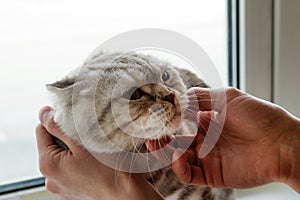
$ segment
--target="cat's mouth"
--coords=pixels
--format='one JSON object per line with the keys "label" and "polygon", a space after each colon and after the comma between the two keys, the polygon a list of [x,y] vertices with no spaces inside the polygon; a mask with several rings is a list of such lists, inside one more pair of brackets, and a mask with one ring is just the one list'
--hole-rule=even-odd
{"label": "cat's mouth", "polygon": [[170,95],[167,100],[163,98],[160,102],[153,104],[149,110],[150,121],[156,122],[155,124],[153,123],[152,125],[155,130],[154,131],[155,134],[148,135],[148,139],[160,140],[161,139],[172,137],[177,134],[177,133],[181,126],[182,114],[181,107],[178,99],[174,93],[171,97]]}
{"label": "cat's mouth", "polygon": [[175,135],[181,127],[182,113],[181,99],[179,92],[172,89],[162,84],[147,84],[140,87],[135,87],[131,88],[123,94],[123,97],[129,101],[130,107],[130,115],[132,122],[143,130],[137,137],[148,139],[159,139],[169,135],[170,136]]}
{"label": "cat's mouth", "polygon": [[162,137],[158,139],[146,139],[145,142],[144,142],[147,147],[150,151],[154,151],[162,148],[169,144],[173,141],[175,137],[173,136],[174,137],[169,136],[166,136]]}

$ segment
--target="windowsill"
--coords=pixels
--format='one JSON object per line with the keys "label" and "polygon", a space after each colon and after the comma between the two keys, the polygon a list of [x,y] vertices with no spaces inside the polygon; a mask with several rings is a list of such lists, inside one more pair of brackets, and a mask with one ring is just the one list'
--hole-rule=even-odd
{"label": "windowsill", "polygon": [[[282,200],[286,199],[293,200],[298,200],[300,196],[300,195],[295,192],[290,188],[283,184],[274,183],[276,184],[271,184],[264,186],[251,189],[237,190],[236,191],[236,200],[263,200],[267,199],[278,200]],[[56,195],[51,194],[45,190],[45,187],[38,187],[38,188],[21,191],[6,195],[0,196],[0,200],[53,200],[57,200],[59,199]]]}
{"label": "windowsill", "polygon": [[1,196],[0,195],[0,200],[56,200],[60,199],[56,196],[52,194],[51,194],[45,190],[45,187],[37,187],[39,188],[30,189],[22,191],[20,191],[5,195]]}
{"label": "windowsill", "polygon": [[292,200],[299,200],[300,196],[300,195],[287,186],[283,184],[277,183],[267,185],[251,189],[242,189],[236,190],[236,200],[263,200],[267,199],[278,200],[283,200],[287,199]]}

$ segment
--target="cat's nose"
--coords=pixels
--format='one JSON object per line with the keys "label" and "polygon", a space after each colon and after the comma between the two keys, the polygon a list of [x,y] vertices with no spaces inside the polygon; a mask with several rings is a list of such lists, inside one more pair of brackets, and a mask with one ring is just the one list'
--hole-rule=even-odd
{"label": "cat's nose", "polygon": [[174,93],[170,93],[162,98],[164,99],[162,100],[170,102],[171,104],[175,105],[175,101],[174,103],[175,97]]}

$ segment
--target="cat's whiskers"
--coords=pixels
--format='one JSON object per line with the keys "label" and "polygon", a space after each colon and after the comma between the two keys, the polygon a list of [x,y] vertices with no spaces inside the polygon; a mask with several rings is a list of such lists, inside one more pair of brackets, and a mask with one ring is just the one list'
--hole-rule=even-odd
{"label": "cat's whiskers", "polygon": [[141,147],[138,148],[136,143],[135,145],[135,138],[133,137],[131,137],[132,143],[133,148],[134,152],[141,153],[140,151]]}
{"label": "cat's whiskers", "polygon": [[186,111],[196,113],[200,111],[199,109],[193,109],[190,107],[188,107],[184,110]]}
{"label": "cat's whiskers", "polygon": [[[144,147],[141,145],[140,144],[138,148],[138,146],[135,142],[135,138],[133,136],[132,139],[132,143],[134,150],[134,152],[139,154],[143,157],[145,157],[143,153],[142,151],[141,153],[141,149]],[[136,142],[139,143],[139,141]],[[142,139],[137,139],[140,140]]]}
{"label": "cat's whiskers", "polygon": [[[131,172],[134,167],[134,165],[136,161],[137,157],[136,154],[130,154],[130,155],[135,157],[129,159],[132,160],[130,162],[129,171]],[[134,138],[132,136],[132,143],[134,150],[138,153],[140,153],[138,148],[136,146],[134,142]]]}
{"label": "cat's whiskers", "polygon": [[[118,181],[118,177],[121,172],[122,171],[116,170],[114,168],[114,181],[113,188],[117,191],[119,188]],[[123,157],[123,155],[122,153],[124,152],[119,152],[117,158],[118,161],[120,157]],[[130,191],[130,184],[128,184],[126,189],[128,190],[126,191]],[[131,173],[127,174],[129,175],[128,178],[131,179]],[[125,159],[126,157],[126,156],[124,157]],[[117,169],[119,169],[118,167]]]}
{"label": "cat's whiskers", "polygon": [[195,101],[201,101],[214,102],[220,101],[220,99],[204,99],[192,98],[187,99],[190,101],[188,102]]}
{"label": "cat's whiskers", "polygon": [[[114,178],[113,185],[113,189],[118,189],[118,178],[120,171],[116,170],[114,170]],[[117,159],[117,161],[119,157],[120,157],[118,153]]]}
{"label": "cat's whiskers", "polygon": [[[118,152],[116,158],[115,166],[116,165],[114,168],[117,170],[114,170],[114,188],[117,189],[118,189],[118,183],[117,185],[118,179],[119,173],[120,173],[119,169],[121,169],[124,161],[126,157],[126,156],[127,155],[123,156],[123,150],[122,152]],[[121,135],[122,139],[121,137],[122,141],[124,136],[122,133]],[[123,157],[123,161],[121,160]]]}
{"label": "cat's whiskers", "polygon": [[[118,169],[117,172],[117,174],[121,172],[118,170],[122,169],[122,167],[128,156],[129,151],[126,151],[126,153],[124,156],[124,151],[120,152],[119,152],[117,157],[116,160],[115,165],[116,163],[116,169]],[[121,141],[125,141],[124,140],[123,138],[126,136],[123,134],[121,134]]]}
{"label": "cat's whiskers", "polygon": [[[167,133],[168,134],[163,136],[163,137],[167,137],[167,135],[171,136],[173,138],[174,136],[169,130],[162,122],[160,119],[160,122],[164,129],[166,129]],[[163,154],[159,154],[162,156],[164,156],[163,159],[164,161],[165,159],[168,163],[170,160],[168,156],[165,152],[166,151],[162,151]],[[158,140],[159,147],[162,148],[163,146],[160,142],[160,140]],[[166,145],[168,144],[163,144]]]}
{"label": "cat's whiskers", "polygon": [[195,111],[188,108],[186,109],[185,110],[184,117],[193,117],[191,118],[197,119],[198,118],[197,113],[196,111],[195,113]]}
{"label": "cat's whiskers", "polygon": [[[132,145],[134,152],[135,153],[133,153],[129,151],[127,151],[126,155],[133,155],[134,157],[129,159],[131,160],[130,162],[130,166],[129,167],[131,172],[133,168],[136,161],[139,155],[140,156],[141,156],[147,160],[149,159],[142,153],[144,152],[141,152],[141,150],[143,147],[141,144],[138,148],[137,146],[138,146],[135,142],[135,137],[131,137]],[[140,121],[140,125],[144,133],[144,127]],[[138,141],[137,141],[138,143],[140,142]],[[137,139],[140,140],[142,139]]]}
{"label": "cat's whiskers", "polygon": [[[118,155],[118,159],[117,159],[116,165],[119,165],[115,168],[118,170],[118,173],[122,172],[120,170],[124,169],[124,163],[129,159],[127,159],[130,152],[131,151],[126,151],[125,155],[123,150],[122,152],[119,152]],[[117,163],[121,163],[119,164],[117,164]],[[130,157],[129,158],[130,160]]]}
{"label": "cat's whiskers", "polygon": [[[167,130],[167,135],[172,138],[174,139],[175,137],[171,131],[160,121],[162,125],[164,128],[165,129]],[[172,127],[178,128],[174,125],[173,126],[173,122],[172,124],[166,117],[165,121],[167,121],[171,126]],[[167,137],[166,134],[165,136]]]}
{"label": "cat's whiskers", "polygon": [[200,109],[199,105],[188,104],[187,107],[188,108],[194,108],[195,111],[199,111]]}
{"label": "cat's whiskers", "polygon": [[[165,121],[169,123],[172,128],[175,127],[176,128],[175,124],[174,126],[173,123],[169,122],[171,121],[166,118]],[[172,135],[172,134],[171,133],[171,135]]]}
{"label": "cat's whiskers", "polygon": [[[168,157],[166,153],[164,153],[166,152],[161,150],[158,152],[160,153],[159,156],[160,156],[162,160],[168,159]],[[160,141],[159,139],[158,141],[159,149],[161,149],[163,146]]]}
{"label": "cat's whiskers", "polygon": [[94,135],[91,137],[87,139],[89,140],[84,140],[83,142],[85,147],[86,146],[91,146],[89,145],[95,141],[95,138],[99,137],[97,136],[99,135]]}
{"label": "cat's whiskers", "polygon": [[188,99],[188,101],[192,100],[203,101],[201,100],[206,101],[220,101],[220,99],[214,98],[202,98],[200,94],[191,94],[187,95],[184,97]]}

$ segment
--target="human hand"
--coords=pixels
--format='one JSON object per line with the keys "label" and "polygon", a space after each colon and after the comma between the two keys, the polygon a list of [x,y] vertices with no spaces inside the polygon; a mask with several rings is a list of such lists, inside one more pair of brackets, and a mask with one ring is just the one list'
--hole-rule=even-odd
{"label": "human hand", "polygon": [[[282,108],[276,105],[256,98],[233,88],[226,88],[225,92],[227,99],[225,105],[216,105],[212,106],[212,101],[201,101],[201,99],[211,99],[210,94],[212,90],[200,88],[195,88],[189,91],[190,95],[196,94],[199,105],[201,111],[198,114],[200,121],[198,131],[193,143],[185,153],[180,149],[176,149],[173,155],[173,162],[172,166],[174,171],[183,182],[188,184],[205,185],[215,187],[245,188],[257,186],[276,181],[286,182],[299,191],[299,174],[300,162],[295,153],[300,153],[300,132],[299,130],[300,124],[299,120],[292,116]],[[221,113],[224,112],[224,106],[226,106],[226,114],[224,126],[218,141],[210,153],[205,157],[201,159],[198,156],[202,144],[210,123],[212,114],[214,114],[215,122],[213,123],[217,123]],[[155,144],[148,142],[147,145],[151,151],[155,150]],[[298,176],[298,185],[292,183],[295,176]],[[177,141],[186,140],[186,137],[177,137]],[[212,111],[212,107],[219,109]]]}
{"label": "human hand", "polygon": [[[65,200],[70,199],[74,200],[91,199],[161,199],[161,198],[146,181],[142,175],[136,174],[130,174],[123,172],[117,172],[96,160],[89,152],[65,136],[53,120],[53,115],[54,111],[49,107],[45,107],[40,110],[39,117],[41,124],[38,125],[36,129],[36,135],[38,147],[40,171],[46,178],[46,182],[45,182],[47,190],[58,195]],[[64,142],[68,147],[68,149],[64,149],[55,144],[54,137],[55,137]]]}

